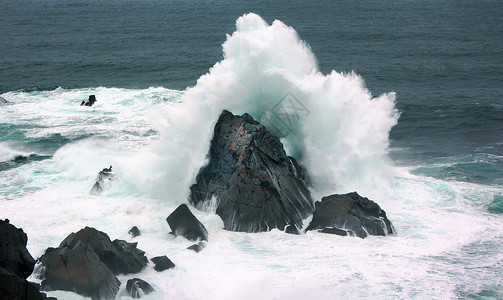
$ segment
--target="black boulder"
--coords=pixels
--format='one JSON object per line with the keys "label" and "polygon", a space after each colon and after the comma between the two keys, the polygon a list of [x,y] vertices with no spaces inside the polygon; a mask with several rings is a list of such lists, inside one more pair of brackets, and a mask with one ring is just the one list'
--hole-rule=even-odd
{"label": "black boulder", "polygon": [[200,169],[196,179],[196,183],[191,187],[190,202],[197,208],[203,210],[214,204],[214,197],[216,197],[216,212],[223,220],[225,229],[235,231],[253,232],[268,231],[274,228],[284,229],[287,224],[295,224],[298,228],[302,228],[302,220],[311,215],[314,209],[313,202],[300,169],[295,160],[287,156],[280,141],[262,125],[247,114],[236,116],[227,111],[223,111],[215,125],[213,138],[210,145],[208,165]]}
{"label": "black boulder", "polygon": [[147,282],[141,279],[138,278],[128,279],[126,286],[126,290],[129,296],[130,295],[133,299],[141,298],[142,294],[149,294],[154,291],[154,290],[151,285]]}
{"label": "black boulder", "polygon": [[165,270],[170,269],[175,267],[175,265],[168,257],[164,255],[165,256],[160,256],[152,258],[151,261],[155,264],[154,269],[159,272],[161,272]]}
{"label": "black boulder", "polygon": [[362,197],[355,192],[341,195],[336,194],[325,197],[323,197],[321,202],[314,203],[316,208],[311,222],[307,229],[310,230],[320,229],[321,232],[342,235],[349,235],[364,238],[370,235],[379,235],[384,236],[395,233],[394,227],[387,217],[385,211],[381,209],[379,205],[367,198]]}
{"label": "black boulder", "polygon": [[10,270],[20,277],[24,279],[30,276],[34,269],[35,261],[26,248],[28,236],[20,229],[19,229],[14,226],[7,220],[0,220],[0,266]]}
{"label": "black boulder", "polygon": [[208,241],[208,232],[204,226],[192,213],[185,203],[181,205],[167,217],[167,221],[172,231],[171,233],[177,236],[181,235],[189,240],[195,241],[197,240]]}

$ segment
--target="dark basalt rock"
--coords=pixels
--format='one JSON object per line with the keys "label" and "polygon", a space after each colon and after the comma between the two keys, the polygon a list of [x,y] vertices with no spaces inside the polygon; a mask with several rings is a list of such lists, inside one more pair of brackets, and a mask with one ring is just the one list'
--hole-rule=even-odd
{"label": "dark basalt rock", "polygon": [[0,266],[0,299],[10,299],[43,300],[56,300],[56,298],[51,297],[47,297],[46,294],[39,291],[39,285],[30,282],[11,271]]}
{"label": "dark basalt rock", "polygon": [[200,242],[196,244],[194,244],[192,245],[187,248],[189,250],[196,251],[194,252],[198,253],[204,249],[206,245],[206,243],[204,242]]}
{"label": "dark basalt rock", "polygon": [[89,106],[89,107],[93,105],[97,100],[95,96],[96,95],[90,95],[87,101],[88,102],[84,101],[81,102],[81,106]]}
{"label": "dark basalt rock", "polygon": [[176,267],[175,266],[175,264],[166,256],[159,256],[151,259],[151,261],[155,264],[154,269],[159,272],[161,272],[168,269]]}
{"label": "dark basalt rock", "polygon": [[295,224],[290,224],[286,226],[285,227],[285,233],[297,235],[300,235],[302,233],[301,230],[299,230]]}
{"label": "dark basalt rock", "polygon": [[133,226],[129,231],[128,233],[132,235],[133,238],[138,236],[141,235],[141,234],[137,226]]}
{"label": "dark basalt rock", "polygon": [[167,217],[167,221],[172,231],[171,233],[177,236],[181,235],[188,239],[194,241],[199,240],[208,241],[208,232],[204,226],[192,213],[186,204],[182,204]]}
{"label": "dark basalt rock", "polygon": [[18,276],[24,279],[30,276],[34,269],[35,261],[26,248],[28,236],[22,230],[17,228],[11,224],[8,219],[4,220],[0,220],[0,266],[5,268],[13,272]]}
{"label": "dark basalt rock", "polygon": [[316,208],[311,222],[307,230],[321,229],[321,232],[342,235],[349,235],[364,238],[369,235],[379,235],[384,236],[395,233],[394,227],[387,217],[385,211],[380,208],[378,204],[353,192],[348,194],[340,195],[335,194],[327,197],[323,197],[321,202],[314,203]]}
{"label": "dark basalt rock", "polygon": [[41,275],[44,279],[42,282],[42,289],[47,291],[56,290],[63,290],[75,292],[81,295],[89,297],[93,299],[114,299],[121,283],[104,263],[100,259],[91,246],[85,244],[79,240],[73,247],[53,248],[48,248],[45,253],[40,259],[43,266],[41,269]]}
{"label": "dark basalt rock", "polygon": [[138,278],[134,278],[127,281],[126,288],[127,293],[134,299],[141,298],[142,294],[148,294],[154,291],[154,290],[150,284],[143,280]]}
{"label": "dark basalt rock", "polygon": [[111,186],[111,182],[116,180],[117,178],[116,174],[112,172],[111,171],[111,166],[109,170],[106,168],[99,172],[95,180],[95,184],[93,186],[91,190],[91,194],[94,195],[98,195],[100,194]]}
{"label": "dark basalt rock", "polygon": [[93,249],[103,263],[115,274],[126,274],[139,272],[147,265],[148,261],[144,251],[137,248],[137,243],[129,243],[123,240],[115,240],[112,242],[107,234],[90,227],[86,227],[76,233],[71,234],[60,244],[59,248],[72,248],[80,241],[93,248]]}
{"label": "dark basalt rock", "polygon": [[249,115],[237,116],[224,110],[215,126],[214,133],[210,146],[208,165],[200,169],[196,182],[191,188],[190,201],[196,208],[203,210],[214,203],[212,198],[216,197],[216,212],[223,220],[225,229],[234,231],[255,232],[266,231],[276,228],[283,230],[287,224],[294,224],[301,229],[303,219],[311,215],[314,209],[313,203],[300,169],[294,159],[287,156],[280,141],[267,130],[264,126],[257,122]]}

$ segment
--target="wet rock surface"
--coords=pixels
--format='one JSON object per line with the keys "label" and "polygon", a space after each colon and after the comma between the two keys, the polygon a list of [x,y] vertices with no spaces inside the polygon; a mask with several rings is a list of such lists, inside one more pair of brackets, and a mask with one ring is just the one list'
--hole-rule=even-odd
{"label": "wet rock surface", "polygon": [[391,222],[387,217],[385,211],[381,209],[379,205],[368,198],[362,197],[355,192],[341,195],[337,194],[323,197],[321,202],[314,203],[316,208],[311,223],[306,230],[314,230],[318,229],[322,232],[345,236],[346,235],[356,236],[364,238],[370,235],[379,235],[384,236],[396,233]]}
{"label": "wet rock surface", "polygon": [[216,207],[216,212],[223,220],[225,229],[235,231],[253,232],[268,231],[274,228],[284,229],[287,224],[294,224],[301,229],[303,219],[311,215],[314,209],[313,203],[302,173],[295,160],[287,156],[280,141],[274,136],[262,125],[247,114],[236,116],[227,111],[223,111],[214,127],[214,134],[210,146],[208,165],[200,169],[196,182],[191,188],[190,201],[196,208],[203,210]]}

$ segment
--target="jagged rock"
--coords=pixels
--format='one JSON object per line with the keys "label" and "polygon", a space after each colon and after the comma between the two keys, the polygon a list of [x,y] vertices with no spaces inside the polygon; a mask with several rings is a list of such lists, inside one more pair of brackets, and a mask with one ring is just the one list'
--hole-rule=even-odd
{"label": "jagged rock", "polygon": [[11,299],[34,300],[56,300],[56,298],[50,297],[48,298],[45,293],[40,292],[39,287],[37,284],[30,282],[25,279],[20,277],[15,273],[7,269],[0,267],[0,299]]}
{"label": "jagged rock", "polygon": [[126,274],[139,272],[147,265],[148,261],[144,251],[137,248],[137,243],[129,243],[123,240],[115,240],[112,242],[107,234],[90,227],[86,227],[76,233],[71,234],[60,244],[59,248],[72,248],[80,241],[92,247],[102,262],[115,274]]}
{"label": "jagged rock", "polygon": [[86,101],[82,101],[81,104],[81,106],[89,106],[89,107],[93,105],[97,100],[95,96],[96,95],[90,95],[88,98],[87,103]]}
{"label": "jagged rock", "polygon": [[177,236],[181,235],[188,239],[193,241],[198,240],[208,241],[208,232],[204,226],[192,213],[189,208],[185,204],[181,204],[166,219],[172,231],[171,233]]}
{"label": "jagged rock", "polygon": [[25,279],[30,276],[34,269],[35,261],[26,248],[28,236],[23,231],[23,230],[12,225],[8,219],[0,220],[0,266],[1,266],[13,272],[18,276]]}
{"label": "jagged rock", "polygon": [[262,125],[254,120],[250,115],[236,116],[227,111],[223,111],[214,127],[214,134],[210,146],[208,165],[200,169],[196,179],[196,183],[191,187],[190,202],[197,208],[203,210],[207,207],[212,205],[216,196],[216,212],[223,220],[225,229],[235,231],[255,232],[266,231],[276,228],[283,230],[287,224],[294,224],[300,229],[302,225],[302,220],[311,215],[314,209],[314,205],[300,169],[294,158],[287,156],[280,141],[274,136]]}
{"label": "jagged rock", "polygon": [[148,294],[154,291],[154,290],[150,284],[143,280],[138,278],[134,278],[127,281],[126,288],[127,293],[133,298],[138,299],[136,298],[141,298],[142,294]]}
{"label": "jagged rock", "polygon": [[138,236],[141,235],[141,234],[137,226],[133,226],[129,231],[128,233],[132,235],[133,238]]}
{"label": "jagged rock", "polygon": [[307,230],[321,229],[321,232],[342,235],[349,235],[364,238],[369,235],[380,235],[384,236],[395,233],[393,225],[388,219],[384,210],[381,209],[378,204],[353,192],[341,195],[336,194],[325,197],[323,197],[321,202],[314,203],[316,208],[311,222]]}
{"label": "jagged rock", "polygon": [[102,193],[104,191],[110,188],[111,184],[111,182],[116,180],[117,178],[116,174],[112,172],[111,173],[111,168],[110,166],[110,171],[106,171],[107,169],[106,168],[99,172],[95,180],[95,184],[93,186],[91,190],[91,194],[94,195],[98,195]]}
{"label": "jagged rock", "polygon": [[93,299],[114,299],[121,283],[104,263],[100,259],[91,246],[90,246],[79,240],[73,247],[53,248],[48,248],[45,253],[40,259],[43,266],[41,269],[41,275],[44,279],[42,282],[42,289],[47,291],[56,290],[63,290],[75,292],[81,295],[89,297]]}
{"label": "jagged rock", "polygon": [[161,272],[168,269],[176,267],[175,266],[175,265],[168,257],[164,255],[165,256],[160,256],[152,258],[151,261],[155,264],[154,269],[159,272]]}
{"label": "jagged rock", "polygon": [[206,245],[206,243],[204,242],[200,242],[195,244],[194,244],[190,246],[186,249],[191,250],[192,250],[196,252],[197,253],[198,253],[204,249]]}

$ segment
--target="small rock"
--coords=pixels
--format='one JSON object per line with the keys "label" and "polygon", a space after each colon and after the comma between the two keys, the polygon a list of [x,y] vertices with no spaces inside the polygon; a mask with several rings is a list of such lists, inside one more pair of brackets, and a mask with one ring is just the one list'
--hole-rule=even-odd
{"label": "small rock", "polygon": [[132,235],[133,238],[138,236],[141,235],[141,234],[137,226],[135,226],[131,228],[128,233]]}
{"label": "small rock", "polygon": [[177,236],[181,235],[188,239],[193,241],[198,240],[208,241],[208,232],[204,226],[192,213],[186,204],[182,204],[167,217],[167,221],[174,235]]}
{"label": "small rock", "polygon": [[142,294],[148,294],[154,291],[154,290],[150,284],[143,280],[138,278],[134,278],[127,281],[126,288],[127,293],[133,298],[138,299],[136,298],[141,298]]}
{"label": "small rock", "polygon": [[175,264],[166,256],[158,256],[160,257],[155,257],[150,260],[155,264],[154,269],[159,272],[161,272],[168,269],[176,267],[175,266]]}
{"label": "small rock", "polygon": [[200,242],[196,244],[190,245],[187,249],[195,251],[197,253],[198,253],[203,250],[206,245],[206,243],[204,242]]}

